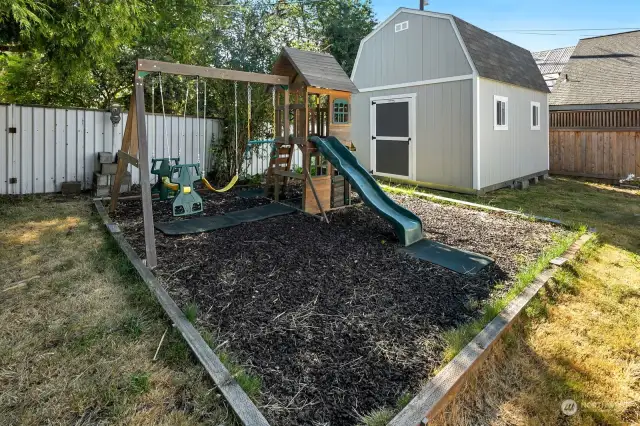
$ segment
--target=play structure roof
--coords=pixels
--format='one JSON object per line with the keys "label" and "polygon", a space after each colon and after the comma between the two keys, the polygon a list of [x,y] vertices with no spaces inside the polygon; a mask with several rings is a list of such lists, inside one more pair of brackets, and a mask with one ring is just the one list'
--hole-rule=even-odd
{"label": "play structure roof", "polygon": [[293,78],[298,74],[306,84],[313,87],[357,93],[358,91],[343,69],[332,55],[326,53],[306,51],[284,46],[272,69],[272,73],[278,75],[286,75]]}

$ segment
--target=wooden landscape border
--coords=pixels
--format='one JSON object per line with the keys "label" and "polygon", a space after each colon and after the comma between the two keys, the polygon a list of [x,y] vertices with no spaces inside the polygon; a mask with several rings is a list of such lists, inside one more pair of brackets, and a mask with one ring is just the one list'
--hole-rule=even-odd
{"label": "wooden landscape border", "polygon": [[269,426],[267,420],[225,367],[197,330],[189,321],[158,280],[151,271],[142,261],[131,246],[126,240],[117,224],[113,223],[109,217],[100,199],[95,199],[94,204],[98,213],[109,232],[147,286],[155,296],[158,302],[198,359],[239,419],[244,425]]}
{"label": "wooden landscape border", "polygon": [[[411,196],[414,194],[420,197],[431,199],[453,204],[496,212],[517,216],[526,219],[531,219],[542,222],[546,222],[569,228],[569,225],[557,219],[547,217],[524,213],[518,211],[505,209],[482,204],[465,201],[417,191],[410,193],[403,189],[392,186],[379,182],[379,186],[383,189],[402,193],[406,193],[406,195]],[[595,228],[589,228],[589,231],[595,232]]]}
{"label": "wooden landscape border", "polygon": [[[491,348],[510,327],[529,302],[561,267],[550,263],[548,268],[543,271],[482,330],[465,348],[422,388],[403,410],[390,421],[389,426],[424,425],[452,399],[469,375],[479,367],[488,355]],[[238,384],[195,328],[188,320],[148,267],[143,262],[123,236],[117,224],[112,222],[105,209],[101,199],[97,198],[93,202],[105,225],[122,250],[163,308],[241,421],[245,425],[268,425],[267,420]],[[507,214],[568,227],[568,225],[556,219],[449,198],[421,192],[413,192],[417,196],[463,206]],[[595,229],[590,229],[570,246],[560,257],[573,260],[581,248],[593,237]],[[382,188],[395,189],[391,186],[380,184]]]}
{"label": "wooden landscape border", "polygon": [[[514,299],[477,335],[435,376],[424,385],[415,397],[390,421],[389,426],[404,426],[427,425],[430,419],[440,412],[456,394],[469,375],[478,368],[487,357],[492,347],[511,326],[530,301],[534,298],[542,287],[546,286],[557,270],[563,268],[550,263],[548,268],[543,271]],[[585,232],[560,256],[568,260],[573,260],[581,248],[595,235],[590,232]]]}

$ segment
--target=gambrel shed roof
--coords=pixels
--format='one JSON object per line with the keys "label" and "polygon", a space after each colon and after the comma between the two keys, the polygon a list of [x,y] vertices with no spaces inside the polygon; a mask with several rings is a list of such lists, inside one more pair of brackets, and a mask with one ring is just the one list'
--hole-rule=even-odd
{"label": "gambrel shed roof", "polygon": [[[356,75],[355,71],[358,66],[359,59],[367,41],[373,37],[377,32],[390,23],[401,13],[439,18],[450,21],[458,40],[475,75],[545,93],[550,92],[532,56],[529,51],[477,27],[453,15],[405,8],[399,8],[396,12],[379,25],[361,42],[352,77]],[[427,44],[439,43],[439,49],[452,50],[453,46],[442,42],[437,39],[431,39],[421,34],[420,43]],[[381,61],[385,58],[374,58]]]}
{"label": "gambrel shed roof", "polygon": [[527,50],[477,27],[457,17],[452,15],[455,23],[477,71],[479,76],[543,92],[549,92],[548,88],[529,50]]}

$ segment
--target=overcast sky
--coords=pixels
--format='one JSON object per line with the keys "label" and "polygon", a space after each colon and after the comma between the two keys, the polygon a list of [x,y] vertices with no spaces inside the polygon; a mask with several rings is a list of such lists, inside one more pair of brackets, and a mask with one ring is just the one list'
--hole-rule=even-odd
{"label": "overcast sky", "polygon": [[[580,38],[626,31],[612,28],[640,28],[640,0],[610,0],[604,1],[582,0],[430,0],[425,10],[453,14],[479,27],[527,49],[536,51],[575,45]],[[398,7],[418,8],[419,0],[372,0],[378,21],[382,21],[392,14]],[[556,31],[563,29],[582,29],[579,31]],[[553,31],[526,31],[528,30],[555,30]]]}

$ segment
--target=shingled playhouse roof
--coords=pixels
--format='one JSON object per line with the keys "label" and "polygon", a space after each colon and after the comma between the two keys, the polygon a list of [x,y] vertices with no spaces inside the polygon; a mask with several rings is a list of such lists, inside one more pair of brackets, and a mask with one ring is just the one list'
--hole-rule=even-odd
{"label": "shingled playhouse roof", "polygon": [[479,76],[543,92],[550,92],[532,56],[531,52],[477,27],[457,17],[452,15],[461,37],[474,64]]}
{"label": "shingled playhouse roof", "polygon": [[589,38],[580,40],[557,82],[549,101],[550,105],[574,105],[635,103],[640,102],[640,31],[629,32]]}
{"label": "shingled playhouse roof", "polygon": [[298,73],[307,86],[357,93],[358,91],[356,87],[336,60],[332,55],[320,52],[305,51],[289,47],[284,47],[281,52],[272,69],[272,73],[278,75],[287,75],[292,78]]}

